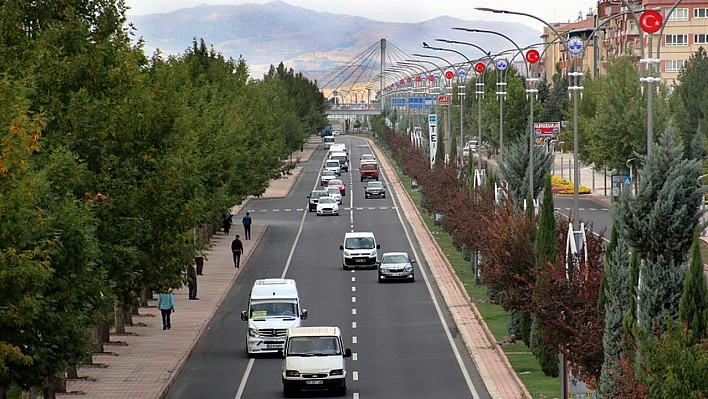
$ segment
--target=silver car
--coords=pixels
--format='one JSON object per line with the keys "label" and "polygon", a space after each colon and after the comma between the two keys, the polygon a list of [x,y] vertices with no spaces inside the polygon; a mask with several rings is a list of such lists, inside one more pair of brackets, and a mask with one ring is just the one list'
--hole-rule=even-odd
{"label": "silver car", "polygon": [[415,273],[413,265],[416,262],[405,252],[389,252],[383,254],[378,269],[378,282],[380,283],[389,280],[403,280],[411,282],[415,281]]}

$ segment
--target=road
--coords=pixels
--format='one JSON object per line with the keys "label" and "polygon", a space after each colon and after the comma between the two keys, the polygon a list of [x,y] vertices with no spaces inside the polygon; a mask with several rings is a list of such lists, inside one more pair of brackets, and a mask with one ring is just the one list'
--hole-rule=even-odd
{"label": "road", "polygon": [[[165,398],[275,398],[283,396],[280,375],[281,360],[276,356],[247,358],[245,348],[246,324],[240,318],[240,312],[246,309],[249,290],[257,278],[278,277],[294,278],[297,282],[303,306],[310,312],[303,325],[335,325],[341,327],[347,345],[355,354],[347,363],[348,398],[490,398],[457,332],[423,257],[418,253],[416,240],[400,211],[395,193],[390,192],[385,199],[365,199],[358,173],[358,159],[362,153],[373,153],[364,139],[353,137],[338,137],[337,141],[346,143],[352,160],[351,171],[342,175],[348,188],[338,216],[319,217],[307,211],[307,194],[319,184],[319,175],[326,151],[320,151],[304,164],[304,170],[286,198],[251,201],[246,208],[258,223],[266,223],[268,227],[250,260],[226,296],[179,375],[166,394]],[[340,246],[347,231],[374,231],[381,248],[379,254],[389,251],[408,251],[417,259],[416,282],[378,284],[375,270],[342,270]],[[308,394],[307,397],[327,397],[328,394]],[[382,172],[382,179],[386,182],[388,177]]]}

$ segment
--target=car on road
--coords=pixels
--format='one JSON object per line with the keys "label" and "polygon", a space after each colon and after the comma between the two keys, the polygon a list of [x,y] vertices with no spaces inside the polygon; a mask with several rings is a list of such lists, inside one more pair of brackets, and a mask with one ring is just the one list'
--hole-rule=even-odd
{"label": "car on road", "polygon": [[363,154],[360,158],[360,163],[367,161],[376,161],[376,159],[374,155],[372,154]]}
{"label": "car on road", "polygon": [[327,191],[327,195],[334,198],[337,202],[337,203],[341,205],[342,203],[342,196],[338,188],[336,187],[326,187],[325,190]]}
{"label": "car on road", "polygon": [[334,172],[336,176],[340,176],[342,171],[341,170],[341,165],[338,159],[330,159],[325,162],[324,169],[325,170],[333,171]]}
{"label": "car on road", "polygon": [[339,216],[339,208],[338,201],[336,198],[329,196],[321,196],[317,204],[316,211],[317,216],[330,215]]}
{"label": "car on road", "polygon": [[337,177],[337,175],[335,171],[331,170],[323,170],[320,179],[320,185],[323,186],[327,185],[327,184],[330,180],[338,178]]}
{"label": "car on road", "polygon": [[471,140],[467,142],[463,148],[463,156],[468,157],[470,154],[470,152],[475,153],[477,152],[479,147],[478,140]]}
{"label": "car on road", "polygon": [[326,190],[322,189],[324,190],[314,190],[307,196],[308,200],[308,211],[311,212],[316,211],[317,204],[320,197],[328,195]]}
{"label": "car on road", "polygon": [[326,187],[337,187],[339,190],[341,195],[344,196],[346,195],[346,184],[340,179],[333,179],[328,182],[328,183]]}
{"label": "car on road", "polygon": [[351,267],[368,267],[373,269],[377,267],[378,261],[378,257],[377,250],[381,248],[372,232],[346,232],[344,241],[340,248],[342,251],[342,263],[343,269],[347,270]]}
{"label": "car on road", "polygon": [[382,198],[386,198],[386,188],[382,181],[368,181],[365,187],[365,198],[367,199],[373,196],[377,196]]}
{"label": "car on road", "polygon": [[360,164],[360,181],[362,182],[366,180],[378,180],[379,176],[379,164],[375,161],[365,161]]}
{"label": "car on road", "polygon": [[408,253],[404,252],[387,252],[382,255],[378,268],[378,282],[380,283],[389,280],[403,280],[411,282],[415,281],[415,271],[413,265],[416,261],[410,257]]}

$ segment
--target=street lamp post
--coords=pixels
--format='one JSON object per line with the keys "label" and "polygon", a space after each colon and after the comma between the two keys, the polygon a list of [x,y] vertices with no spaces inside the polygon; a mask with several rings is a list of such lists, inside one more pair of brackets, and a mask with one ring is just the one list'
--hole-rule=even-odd
{"label": "street lamp post", "polygon": [[[526,67],[526,80],[528,88],[526,90],[530,98],[530,113],[529,156],[529,186],[532,203],[527,206],[534,206],[535,199],[534,190],[534,169],[533,164],[534,158],[533,154],[534,150],[533,141],[534,131],[533,127],[534,113],[534,99],[537,92],[533,85],[538,79],[529,78],[530,72],[529,63],[534,63],[538,61],[538,52],[535,50],[529,50],[524,60]],[[518,44],[506,35],[502,33],[489,30],[461,28],[454,28],[452,29],[466,31],[476,33],[486,33],[498,35],[504,38],[514,45],[519,52],[522,53],[522,51]],[[531,58],[530,54],[535,54],[535,56]]]}

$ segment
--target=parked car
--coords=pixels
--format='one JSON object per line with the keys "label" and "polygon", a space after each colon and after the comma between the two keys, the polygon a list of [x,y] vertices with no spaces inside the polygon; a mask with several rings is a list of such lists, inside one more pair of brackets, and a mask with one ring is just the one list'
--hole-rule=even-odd
{"label": "parked car", "polygon": [[403,280],[411,282],[415,281],[415,273],[413,265],[416,262],[405,252],[387,252],[382,255],[378,268],[378,282],[380,283],[387,280]]}
{"label": "parked car", "polygon": [[316,211],[316,208],[319,198],[323,196],[327,196],[327,191],[325,190],[314,190],[307,196],[308,200],[308,211],[311,212]]}
{"label": "parked car", "polygon": [[334,198],[336,200],[338,204],[342,204],[342,196],[338,188],[336,187],[326,187],[325,190],[327,191],[327,195]]}
{"label": "parked car", "polygon": [[337,174],[332,170],[323,170],[320,179],[320,185],[323,186],[327,185],[328,182],[333,179],[337,178]]}
{"label": "parked car", "polygon": [[333,179],[328,182],[328,183],[326,187],[337,187],[340,191],[341,195],[344,196],[346,195],[346,184],[340,179]]}
{"label": "parked car", "polygon": [[373,196],[379,196],[385,199],[386,195],[386,189],[384,184],[380,181],[368,181],[365,187],[365,198],[369,198]]}
{"label": "parked car", "polygon": [[339,207],[337,199],[333,197],[329,196],[320,197],[316,208],[316,212],[317,216],[328,215],[332,215],[339,216]]}

